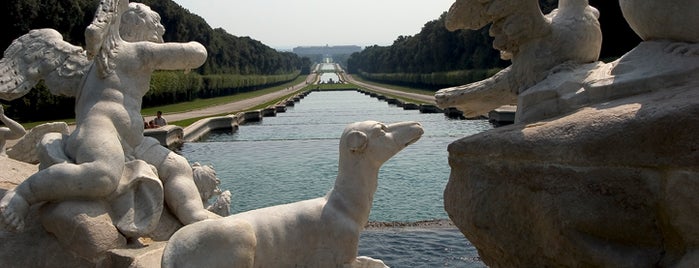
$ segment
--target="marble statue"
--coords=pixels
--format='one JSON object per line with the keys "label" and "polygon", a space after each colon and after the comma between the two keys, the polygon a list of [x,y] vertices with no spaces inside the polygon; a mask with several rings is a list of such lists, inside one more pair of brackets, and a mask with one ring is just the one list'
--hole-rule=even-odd
{"label": "marble statue", "polygon": [[203,204],[207,205],[214,196],[217,196],[216,200],[206,207],[206,209],[220,216],[227,216],[230,214],[231,194],[229,190],[223,191],[219,188],[221,182],[217,175],[212,165],[202,165],[196,161],[192,166],[194,181],[196,185]]}
{"label": "marble statue", "polygon": [[21,138],[17,140],[13,146],[7,150],[7,154],[10,158],[27,163],[36,164],[40,163],[37,144],[42,140],[43,136],[49,133],[60,133],[67,136],[70,132],[68,124],[64,122],[50,122],[33,127]]}
{"label": "marble statue", "polygon": [[[43,156],[39,171],[8,192],[0,201],[0,226],[12,231],[22,231],[31,205],[43,202],[60,202],[68,200],[108,200],[134,188],[129,186],[132,181],[147,188],[143,193],[154,195],[144,198],[150,201],[144,215],[157,220],[163,201],[181,222],[186,224],[218,216],[204,209],[192,178],[192,171],[187,160],[161,146],[153,138],[144,138],[142,118],[140,114],[142,98],[149,88],[151,73],[156,70],[174,70],[195,68],[203,64],[207,56],[206,50],[200,43],[162,43],[164,30],[157,14],[144,5],[121,0],[106,0],[101,2],[93,21],[86,29],[86,50],[63,41],[59,33],[51,29],[34,30],[14,41],[6,51],[0,65],[0,97],[4,99],[19,98],[28,92],[39,80],[43,80],[52,93],[76,96],[76,127],[70,135],[46,135],[42,141]],[[125,214],[116,222],[122,233],[136,236],[146,233],[155,226],[153,219],[141,226],[133,222],[143,219],[134,214],[134,208],[112,205],[112,209]],[[120,26],[140,25],[127,33],[132,34],[138,30],[142,31],[140,35],[120,35]],[[133,194],[126,194],[131,199],[123,205],[141,206],[140,202],[134,202]],[[126,184],[122,180],[128,175],[135,179]]]}
{"label": "marble statue", "polygon": [[[444,193],[445,209],[454,223],[477,249],[482,260],[491,267],[699,267],[699,183],[699,61],[699,0],[619,0],[622,12],[631,27],[644,41],[614,62],[565,62],[549,67],[533,85],[519,79],[517,101],[515,124],[457,140],[449,145],[450,178]],[[478,101],[492,102],[493,95],[479,95],[467,90],[462,92],[446,89],[437,94],[443,103],[466,109],[479,109]],[[463,87],[475,90],[472,86],[491,85],[495,82],[491,79]],[[571,2],[560,0],[558,13]],[[522,19],[539,19],[538,15],[531,14]],[[497,1],[471,1],[495,5]],[[511,71],[518,64],[515,55]],[[468,1],[457,1],[454,5],[459,11],[459,3]],[[505,92],[509,99],[514,94]],[[467,10],[474,6],[461,6]]]}
{"label": "marble statue", "polygon": [[542,80],[557,66],[564,63],[581,64],[597,61],[600,53],[602,36],[598,21],[599,13],[596,9],[588,5],[588,0],[560,0],[558,8],[546,15],[542,14],[537,0],[510,1],[506,0],[458,0],[451,6],[446,19],[446,26],[449,30],[466,29],[479,29],[490,23],[490,35],[494,37],[493,47],[501,51],[501,59],[512,60],[512,65],[487,79],[466,85],[443,89],[435,94],[437,104],[443,108],[455,107],[464,112],[464,116],[473,117],[485,114],[498,107],[517,103],[517,96]]}
{"label": "marble statue", "polygon": [[339,146],[339,168],[334,188],[324,197],[249,211],[214,220],[203,221],[188,225],[177,231],[170,239],[164,251],[162,262],[163,267],[369,267],[385,267],[383,262],[365,257],[357,257],[359,235],[367,222],[378,182],[378,174],[380,166],[408,145],[418,140],[424,132],[421,125],[415,122],[405,122],[387,125],[373,121],[351,123],[342,134]]}
{"label": "marble statue", "polygon": [[214,169],[211,165],[203,165],[197,162],[192,164],[193,172],[193,178],[198,190],[201,197],[203,203],[208,203],[213,196],[221,194],[221,190],[219,187],[220,183],[220,179],[218,178]]}
{"label": "marble statue", "polygon": [[[695,43],[699,43],[699,33],[696,28],[699,23],[699,16],[695,16],[699,8],[699,1],[690,0],[655,1],[633,0],[618,0],[623,14],[630,26],[644,41],[659,40],[672,40],[678,42]],[[671,6],[668,6],[668,2],[671,2]]]}
{"label": "marble statue", "polygon": [[231,199],[232,197],[230,190],[225,190],[218,195],[214,202],[207,206],[206,209],[216,214],[224,217],[230,215],[230,207],[232,203]]}
{"label": "marble statue", "polygon": [[0,104],[0,121],[7,127],[0,127],[0,157],[7,157],[5,146],[7,140],[13,140],[18,139],[25,135],[26,131],[23,126],[8,117],[4,113],[4,108]]}

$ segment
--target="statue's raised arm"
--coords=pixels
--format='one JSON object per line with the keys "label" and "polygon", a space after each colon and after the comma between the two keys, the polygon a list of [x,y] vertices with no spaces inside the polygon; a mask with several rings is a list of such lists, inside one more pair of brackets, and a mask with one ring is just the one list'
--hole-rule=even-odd
{"label": "statue's raised arm", "polygon": [[588,4],[588,0],[559,0],[559,8],[544,16],[536,0],[457,0],[448,11],[445,25],[449,30],[468,29],[479,29],[491,23],[490,35],[494,37],[493,47],[501,51],[501,59],[512,60],[512,65],[488,79],[470,84],[441,90],[436,93],[437,104],[443,108],[455,107],[463,111],[466,116],[482,115],[502,105],[515,104],[517,100],[517,95],[545,78],[554,67],[566,62],[579,63],[587,63],[597,61],[600,52],[602,37],[598,21],[599,12]]}
{"label": "statue's raised arm", "polygon": [[120,35],[126,42],[135,42],[138,48],[141,59],[151,68],[155,70],[187,70],[201,66],[206,61],[207,55],[206,47],[197,42],[178,43],[174,42],[164,43],[162,37],[165,30],[161,23],[159,14],[153,11],[146,5],[139,3],[129,3],[129,9],[121,16]]}

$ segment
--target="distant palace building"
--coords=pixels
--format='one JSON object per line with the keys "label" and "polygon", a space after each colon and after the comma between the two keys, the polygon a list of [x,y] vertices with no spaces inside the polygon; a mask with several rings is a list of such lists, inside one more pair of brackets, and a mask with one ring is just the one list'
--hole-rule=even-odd
{"label": "distant palace building", "polygon": [[354,45],[338,46],[329,46],[317,46],[297,47],[293,48],[293,52],[298,55],[347,55],[351,54],[355,52],[359,52],[363,49],[359,46]]}

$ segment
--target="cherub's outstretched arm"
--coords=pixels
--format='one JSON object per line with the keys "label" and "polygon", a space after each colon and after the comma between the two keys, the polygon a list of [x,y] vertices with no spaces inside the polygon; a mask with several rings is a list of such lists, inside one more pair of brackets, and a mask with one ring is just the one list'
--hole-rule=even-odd
{"label": "cherub's outstretched arm", "polygon": [[166,43],[141,42],[137,44],[140,48],[138,49],[143,52],[141,58],[145,64],[150,66],[154,70],[189,70],[201,66],[207,60],[207,52],[205,47],[201,44],[197,42],[177,43],[172,42]]}
{"label": "cherub's outstretched arm", "polygon": [[0,119],[7,127],[4,132],[1,128],[0,131],[0,139],[4,140],[9,139],[18,139],[25,135],[26,131],[23,126],[8,117],[4,113],[4,109],[0,104]]}

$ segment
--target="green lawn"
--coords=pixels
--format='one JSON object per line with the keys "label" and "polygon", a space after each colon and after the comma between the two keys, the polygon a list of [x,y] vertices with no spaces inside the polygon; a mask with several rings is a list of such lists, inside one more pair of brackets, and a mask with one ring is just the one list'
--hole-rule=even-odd
{"label": "green lawn", "polygon": [[[146,108],[141,110],[141,114],[150,116],[155,115],[156,111],[161,111],[164,113],[172,113],[189,111],[218,105],[237,101],[259,96],[270,93],[286,89],[291,86],[305,82],[306,76],[299,76],[297,79],[281,85],[269,88],[243,93],[227,96],[204,99],[197,99],[193,101],[179,103],[175,104]],[[50,122],[58,122],[62,121],[70,124],[75,122],[75,118],[67,118],[69,119],[21,123],[25,129],[30,129],[38,125]],[[199,119],[191,119],[170,123],[182,126],[186,126],[194,122]],[[275,102],[259,105],[254,109],[259,109],[271,105]]]}
{"label": "green lawn", "polygon": [[357,75],[356,75],[352,77],[354,79],[361,82],[368,84],[373,85],[384,88],[396,90],[411,93],[426,95],[431,96],[435,94],[435,91],[426,90],[422,89],[407,87],[399,86],[388,84],[384,84],[371,81],[363,79]]}
{"label": "green lawn", "polygon": [[[169,124],[176,125],[182,127],[186,127],[194,123],[199,120],[210,117],[221,116],[238,113],[239,112],[245,112],[243,111],[234,111],[232,112],[228,112],[224,114],[212,115],[187,119],[173,122],[168,122]],[[297,94],[298,93],[291,93],[285,95],[282,97],[260,104],[253,107],[244,111],[253,110],[257,110],[265,108],[270,106]],[[310,84],[300,91],[307,90],[311,88]],[[249,95],[248,98],[251,97],[260,96],[258,95]],[[270,93],[275,91],[269,91],[266,93]],[[235,100],[240,100],[239,98]]]}
{"label": "green lawn", "polygon": [[164,113],[170,113],[183,112],[200,109],[232,102],[238,101],[263,95],[286,89],[291,86],[299,84],[306,80],[306,76],[299,76],[296,80],[277,86],[273,87],[249,92],[226,96],[206,99],[197,99],[193,101],[179,103],[142,109],[140,114],[147,115],[155,115],[156,111],[161,111]]}

